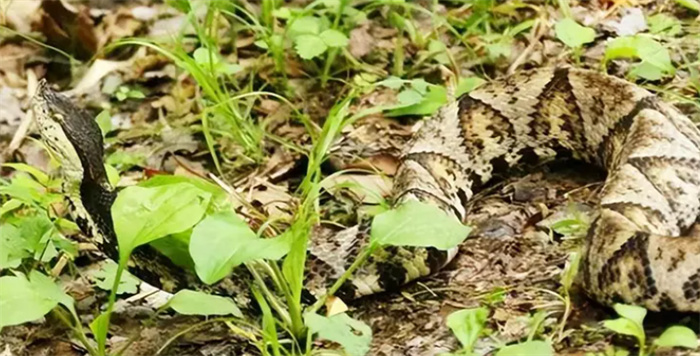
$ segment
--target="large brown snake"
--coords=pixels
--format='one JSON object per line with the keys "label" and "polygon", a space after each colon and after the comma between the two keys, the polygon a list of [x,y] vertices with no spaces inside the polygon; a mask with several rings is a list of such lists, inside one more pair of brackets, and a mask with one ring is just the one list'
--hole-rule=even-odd
{"label": "large brown snake", "polygon": [[[588,233],[582,270],[586,293],[601,303],[608,305],[618,302],[641,305],[651,310],[700,311],[700,131],[687,117],[649,92],[623,80],[588,70],[564,68],[545,68],[520,73],[488,83],[446,106],[415,135],[401,159],[401,165],[395,179],[394,200],[398,205],[408,200],[418,200],[435,204],[461,220],[466,219],[464,205],[497,171],[527,162],[543,160],[565,154],[604,168],[608,173],[595,218]],[[86,233],[96,238],[100,248],[114,258],[116,246],[109,210],[114,194],[106,179],[102,162],[102,140],[94,120],[64,98],[41,85],[34,101],[34,112],[44,140],[61,158],[66,179],[64,190],[75,208],[76,219]],[[441,268],[453,255],[432,250],[395,248],[390,255],[361,269],[350,282],[356,296],[393,288]],[[191,274],[180,273],[169,261],[153,252],[140,251],[135,257],[135,275],[157,285],[171,284],[171,289],[195,283]],[[407,272],[407,263],[420,264],[418,274]],[[345,244],[340,237],[331,244],[341,249],[356,243]],[[352,251],[337,255],[348,259],[340,264],[353,262]]]}

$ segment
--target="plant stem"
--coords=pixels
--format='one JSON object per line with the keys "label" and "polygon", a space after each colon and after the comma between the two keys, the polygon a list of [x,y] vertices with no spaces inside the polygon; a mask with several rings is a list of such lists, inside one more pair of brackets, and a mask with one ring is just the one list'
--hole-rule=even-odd
{"label": "plant stem", "polygon": [[[61,310],[55,307],[52,311],[54,315],[73,331],[85,348],[88,353],[93,356],[97,356],[98,354],[96,350],[90,345],[88,340],[81,327],[77,327],[73,326],[69,319],[65,316]],[[79,325],[80,321],[76,320],[77,325]]]}
{"label": "plant stem", "polygon": [[105,326],[106,330],[104,335],[99,335],[99,338],[96,340],[98,344],[98,350],[100,355],[106,355],[106,338],[109,331],[109,326],[113,307],[116,301],[116,296],[121,278],[131,252],[132,251],[128,251],[125,258],[120,258],[120,262],[119,262],[114,280],[109,297],[107,308],[105,314],[106,324]]}

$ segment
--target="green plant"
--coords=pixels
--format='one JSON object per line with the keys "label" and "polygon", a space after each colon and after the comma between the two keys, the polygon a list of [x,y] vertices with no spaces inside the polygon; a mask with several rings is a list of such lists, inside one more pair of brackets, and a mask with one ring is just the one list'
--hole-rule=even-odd
{"label": "green plant", "polygon": [[694,349],[698,347],[698,339],[696,334],[689,328],[682,326],[672,326],[666,329],[658,338],[653,341],[651,346],[647,350],[646,337],[643,325],[643,321],[647,312],[643,307],[621,304],[615,304],[614,309],[620,317],[616,319],[608,320],[603,321],[603,326],[617,333],[634,337],[637,341],[639,348],[639,355],[644,356],[653,354],[655,349],[659,347],[682,347],[690,349]]}
{"label": "green plant", "polygon": [[462,345],[462,349],[455,353],[445,355],[463,355],[465,356],[474,355],[473,350],[476,342],[481,334],[486,322],[489,313],[488,309],[484,307],[468,309],[459,310],[450,314],[447,318],[447,325]]}
{"label": "green plant", "polygon": [[603,67],[611,60],[619,58],[637,58],[642,61],[635,65],[628,74],[633,77],[639,77],[649,80],[657,80],[661,78],[675,73],[675,68],[671,62],[670,54],[666,48],[658,42],[652,38],[644,35],[635,35],[615,38],[607,43],[603,63]]}
{"label": "green plant", "polygon": [[120,86],[117,91],[116,90],[115,97],[120,101],[124,101],[128,99],[141,99],[145,98],[145,97],[144,93],[139,90],[130,88],[127,86]]}
{"label": "green plant", "polygon": [[558,39],[560,40],[574,51],[574,59],[578,64],[580,61],[581,49],[584,44],[592,42],[595,38],[595,32],[593,29],[586,27],[580,25],[572,19],[567,17],[555,23],[555,33]]}

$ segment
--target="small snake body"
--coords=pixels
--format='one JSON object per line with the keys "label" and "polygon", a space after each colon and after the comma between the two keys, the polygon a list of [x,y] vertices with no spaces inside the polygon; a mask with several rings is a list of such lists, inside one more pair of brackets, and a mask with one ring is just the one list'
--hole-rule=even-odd
{"label": "small snake body", "polygon": [[[608,305],[617,302],[641,305],[651,310],[672,310],[700,313],[700,152],[700,130],[684,115],[649,92],[623,80],[593,71],[569,68],[544,68],[523,72],[493,81],[446,105],[416,133],[403,155],[395,181],[393,197],[396,204],[416,200],[434,204],[460,220],[466,220],[466,202],[495,175],[516,165],[531,164],[565,155],[597,165],[608,172],[595,218],[588,233],[582,270],[586,292],[598,302]],[[67,183],[64,188],[77,213],[77,220],[90,236],[103,236],[98,245],[111,257],[118,255],[109,210],[114,194],[106,179],[102,159],[102,139],[94,120],[63,98],[42,86],[35,98],[34,112],[43,138],[62,160]],[[348,287],[350,296],[359,296],[396,288],[409,281],[434,272],[450,261],[455,251],[444,252],[431,249],[392,247],[383,250],[353,276]],[[367,239],[356,229],[311,243],[310,253],[331,269],[321,279],[337,277],[354,259]],[[170,285],[190,285],[195,282],[162,257],[152,252],[135,258],[136,275],[149,282],[172,281]]]}

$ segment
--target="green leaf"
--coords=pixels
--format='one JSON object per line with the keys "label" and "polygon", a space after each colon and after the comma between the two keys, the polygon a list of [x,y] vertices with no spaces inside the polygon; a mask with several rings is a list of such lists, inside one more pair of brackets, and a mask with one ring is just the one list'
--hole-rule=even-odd
{"label": "green leaf", "polygon": [[548,341],[538,341],[529,341],[513,345],[510,345],[500,349],[495,355],[498,356],[554,356],[554,351],[550,342]]}
{"label": "green leaf", "polygon": [[104,109],[99,113],[95,119],[95,120],[100,128],[103,137],[112,130],[112,126],[111,117],[110,111],[108,109]]}
{"label": "green leaf", "polygon": [[199,47],[192,53],[196,63],[208,70],[213,70],[215,73],[220,74],[231,75],[241,71],[243,69],[241,65],[226,62],[221,59],[218,52],[211,51],[204,47]]}
{"label": "green leaf", "polygon": [[149,245],[164,255],[178,266],[191,272],[195,272],[195,266],[189,251],[189,246],[192,229],[188,229],[179,233],[169,235],[160,239],[151,242]]}
{"label": "green leaf", "polygon": [[655,34],[660,34],[668,36],[673,36],[678,35],[681,31],[681,24],[679,20],[675,18],[662,13],[659,13],[648,18],[647,21],[649,28],[650,33]]}
{"label": "green leaf", "polygon": [[106,160],[106,164],[114,167],[122,171],[126,171],[135,166],[145,166],[146,162],[146,157],[144,153],[138,152],[131,152],[122,150],[118,150],[108,156]]}
{"label": "green leaf", "polygon": [[659,80],[664,77],[664,73],[662,69],[653,65],[648,62],[642,62],[633,66],[629,72],[629,76],[643,78],[647,80],[653,80],[651,81]]}
{"label": "green leaf", "polygon": [[[641,76],[646,79],[655,80],[659,72],[665,75],[672,74],[676,71],[671,62],[670,55],[667,49],[653,39],[642,35],[636,35],[634,36],[620,37],[608,42],[606,48],[604,62],[614,59],[621,58],[639,58],[645,66],[638,70],[635,74]],[[655,67],[655,71],[650,71],[650,66]],[[644,77],[647,73],[650,77]]]}
{"label": "green leaf", "polygon": [[205,212],[211,197],[209,193],[202,190],[189,183],[181,183],[150,188],[135,186],[128,187],[121,191],[111,209],[114,220],[114,224],[119,244],[120,258],[125,259],[137,247],[167,235],[177,233],[189,229],[201,219]]}
{"label": "green leaf", "polygon": [[343,33],[339,31],[331,29],[329,29],[322,32],[319,36],[328,47],[335,48],[340,48],[348,46],[349,41],[348,37]]}
{"label": "green leaf", "polygon": [[53,281],[53,279],[36,270],[32,270],[29,276],[32,287],[36,293],[63,305],[72,311],[74,302],[72,298],[64,292],[62,288]]}
{"label": "green leaf", "polygon": [[445,65],[449,65],[450,61],[447,52],[447,47],[443,42],[435,40],[431,40],[428,45],[428,51],[438,63]]}
{"label": "green leaf", "polygon": [[321,24],[319,18],[311,16],[306,16],[295,19],[287,29],[287,31],[289,38],[294,39],[301,35],[318,35],[320,32]]}
{"label": "green leaf", "polygon": [[[95,281],[95,285],[100,288],[107,291],[111,290],[114,283],[114,279],[118,268],[117,264],[110,261],[103,264],[100,269],[91,272],[91,276]],[[117,294],[125,294],[123,293],[133,294],[137,292],[140,281],[133,276],[124,269],[118,287]]]}
{"label": "green leaf", "polygon": [[397,98],[399,102],[402,106],[408,106],[422,102],[423,97],[420,93],[413,89],[407,89],[402,91],[398,94]]}
{"label": "green leaf", "polygon": [[386,79],[377,83],[377,85],[382,85],[388,88],[396,90],[402,87],[405,81],[402,79],[398,77],[394,76],[391,76]]}
{"label": "green leaf", "polygon": [[48,186],[50,180],[48,175],[37,168],[23,163],[5,163],[0,166],[2,167],[6,167],[14,169],[20,171],[28,173],[38,182],[43,186]]}
{"label": "green leaf", "polygon": [[696,12],[700,12],[700,2],[699,2],[695,0],[675,0],[676,3],[682,6],[692,10]]}
{"label": "green leaf", "polygon": [[277,18],[284,19],[289,19],[292,15],[289,7],[281,7],[272,11],[272,15]]}
{"label": "green leaf", "polygon": [[400,107],[393,109],[386,113],[387,116],[393,117],[397,116],[414,115],[426,116],[434,114],[440,107],[446,103],[447,97],[446,89],[441,86],[430,86],[426,94],[420,102],[407,106],[401,103]]}
{"label": "green leaf", "polygon": [[482,331],[490,311],[484,307],[479,308],[467,309],[460,310],[452,313],[447,317],[447,325],[452,331],[462,345],[464,350],[469,353],[473,351],[474,345],[478,339]]}
{"label": "green leaf", "polygon": [[603,326],[619,334],[627,335],[632,336],[636,338],[641,341],[645,339],[644,330],[640,328],[638,324],[629,319],[623,318],[617,318],[619,319],[607,320],[603,321]]}
{"label": "green leaf", "polygon": [[410,201],[393,210],[388,211],[378,215],[373,219],[371,230],[371,242],[383,245],[410,246],[435,247],[444,251],[455,247],[467,237],[471,229],[461,224],[457,218],[449,215],[435,206],[427,203]]}
{"label": "green leaf", "polygon": [[90,323],[89,327],[93,334],[95,339],[100,345],[104,345],[106,340],[110,322],[107,312],[103,312]]}
{"label": "green leaf", "polygon": [[120,179],[119,171],[111,165],[106,164],[104,165],[107,176],[108,182],[113,186],[117,186],[121,178]]}
{"label": "green leaf", "polygon": [[219,62],[218,54],[211,52],[205,47],[198,47],[193,53],[193,57],[196,63],[201,66],[214,66]]}
{"label": "green leaf", "polygon": [[43,279],[36,279],[31,282],[23,276],[4,276],[0,278],[0,328],[5,326],[16,325],[39,319],[59,304],[52,293],[46,294],[42,293],[46,287]]}
{"label": "green leaf", "polygon": [[213,315],[226,315],[230,314],[239,317],[243,316],[241,312],[232,299],[208,294],[197,291],[187,290],[182,290],[177,293],[168,301],[167,305],[179,313],[186,315],[202,315],[206,316]]}
{"label": "green leaf", "polygon": [[190,240],[189,250],[195,265],[197,274],[201,280],[208,284],[214,283],[229,275],[234,267],[246,262],[262,258],[274,260],[279,259],[289,251],[290,239],[281,237],[270,239],[264,239],[258,238],[245,221],[231,211],[224,211],[207,217],[194,228]]}
{"label": "green leaf", "polygon": [[643,321],[646,315],[647,311],[645,308],[637,306],[632,305],[628,305],[617,303],[612,308],[617,312],[619,316],[626,318],[632,321],[641,327],[643,326]]}
{"label": "green leaf", "polygon": [[[21,201],[16,199],[9,199],[0,206],[0,217],[1,219],[4,215],[22,207],[25,204]],[[2,268],[1,266],[0,269]]]}
{"label": "green leaf", "polygon": [[682,347],[690,349],[694,349],[698,348],[698,337],[692,329],[682,326],[671,326],[664,331],[653,343],[660,347]]}
{"label": "green leaf", "polygon": [[30,252],[34,253],[34,258],[38,260],[40,259],[46,245],[46,244],[56,232],[51,221],[45,213],[38,213],[35,215],[27,216],[23,217],[19,225],[21,237],[26,241],[27,247]]}
{"label": "green leaf", "polygon": [[20,230],[11,224],[3,222],[4,223],[0,223],[0,269],[15,268],[19,266],[22,259],[32,255],[28,252],[30,248],[25,240],[21,237]]}
{"label": "green leaf", "polygon": [[558,39],[571,48],[577,48],[587,43],[593,42],[595,38],[595,31],[590,28],[582,26],[572,19],[567,17],[557,22],[555,26],[555,33]]}
{"label": "green leaf", "polygon": [[330,317],[326,317],[313,313],[307,313],[304,317],[305,323],[313,333],[318,333],[319,338],[330,340],[339,343],[350,356],[363,356],[369,351],[372,334],[371,328],[364,323],[360,321],[353,319],[344,313],[335,315]]}
{"label": "green leaf", "polygon": [[320,55],[325,52],[328,48],[323,39],[322,39],[317,35],[301,35],[295,38],[295,48],[297,52],[302,59],[311,59]]}
{"label": "green leaf", "polygon": [[458,97],[473,90],[485,82],[485,80],[481,78],[477,77],[468,77],[466,78],[460,78],[457,87],[455,91],[455,96]]}

